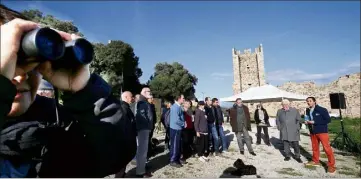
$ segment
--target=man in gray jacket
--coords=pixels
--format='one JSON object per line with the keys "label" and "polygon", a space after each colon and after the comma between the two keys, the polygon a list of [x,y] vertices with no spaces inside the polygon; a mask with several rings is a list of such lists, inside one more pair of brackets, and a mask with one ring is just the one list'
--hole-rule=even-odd
{"label": "man in gray jacket", "polygon": [[146,165],[148,149],[149,136],[151,131],[153,127],[153,116],[150,104],[149,104],[148,100],[151,96],[151,92],[149,87],[144,87],[141,92],[141,94],[139,98],[139,100],[135,105],[135,114],[137,133],[137,142],[138,146],[137,150],[136,159],[137,168],[136,169],[136,175],[139,177],[151,177],[151,174],[147,173],[146,172]]}
{"label": "man in gray jacket", "polygon": [[294,108],[289,106],[290,102],[286,99],[282,101],[282,109],[279,109],[277,113],[276,118],[277,127],[280,132],[280,138],[283,142],[284,146],[285,157],[284,161],[289,161],[290,159],[291,154],[290,145],[292,145],[294,149],[295,154],[295,158],[297,162],[302,163],[302,161],[300,158],[300,149],[299,145],[300,137],[300,124],[302,119],[301,118],[299,113],[297,109]]}

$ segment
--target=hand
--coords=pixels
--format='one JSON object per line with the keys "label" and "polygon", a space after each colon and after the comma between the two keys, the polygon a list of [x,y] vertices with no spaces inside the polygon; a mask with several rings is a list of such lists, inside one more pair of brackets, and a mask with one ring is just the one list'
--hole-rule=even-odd
{"label": "hand", "polygon": [[184,128],[187,128],[187,123],[185,121],[184,126]]}
{"label": "hand", "polygon": [[7,78],[11,80],[18,75],[22,75],[30,71],[38,65],[38,63],[32,63],[25,65],[21,66],[17,66],[17,54],[20,48],[21,38],[24,33],[32,30],[37,28],[39,25],[33,22],[19,19],[15,19],[1,26],[1,51],[0,70],[0,74]]}
{"label": "hand", "polygon": [[314,121],[307,121],[308,124],[314,124]]}
{"label": "hand", "polygon": [[196,133],[197,137],[200,137],[200,133],[198,132]]}
{"label": "hand", "polygon": [[[52,63],[48,62],[50,61],[46,61],[42,63],[41,63],[37,69],[43,76],[43,78],[52,84],[52,85],[60,90],[70,91],[72,92],[76,92],[84,88],[88,82],[90,78],[90,75],[89,64],[85,65],[82,65],[75,69],[58,69],[54,70],[52,67]],[[63,39],[67,41],[74,40],[81,37],[74,35],[76,34],[69,34],[61,31],[57,31],[62,37]]]}

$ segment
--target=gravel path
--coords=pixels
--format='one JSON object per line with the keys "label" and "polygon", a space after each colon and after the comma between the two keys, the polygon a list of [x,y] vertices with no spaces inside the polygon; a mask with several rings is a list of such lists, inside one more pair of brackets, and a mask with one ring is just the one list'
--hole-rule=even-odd
{"label": "gravel path", "polygon": [[[223,154],[223,156],[211,157],[209,163],[202,163],[196,158],[191,158],[187,160],[188,164],[186,164],[181,168],[173,168],[168,165],[168,153],[163,151],[164,142],[160,143],[157,149],[159,153],[150,159],[149,166],[151,166],[150,170],[155,178],[189,178],[193,177],[212,178],[231,178],[238,177],[228,174],[232,169],[234,161],[239,158],[247,165],[254,165],[257,169],[257,175],[253,176],[243,176],[248,178],[265,177],[295,177],[316,178],[320,177],[335,178],[343,178],[360,177],[360,160],[353,156],[342,155],[340,151],[334,150],[335,154],[337,171],[335,175],[327,174],[324,167],[310,168],[305,168],[305,166],[293,160],[287,162],[283,161],[284,158],[281,152],[282,150],[282,145],[278,139],[280,133],[274,128],[269,128],[269,132],[271,140],[272,146],[267,146],[263,144],[259,145],[252,144],[257,157],[251,155],[246,151],[244,156],[239,153],[237,142],[234,133],[228,131],[232,131],[228,123],[224,127],[227,134],[227,137],[230,141],[229,153]],[[307,131],[303,131],[300,142],[301,148],[301,158],[305,163],[308,158],[312,157],[311,142],[309,136],[307,136]],[[135,166],[130,163],[127,167],[127,177],[131,177],[135,175]],[[321,161],[324,162],[324,166],[326,166],[327,158],[325,154],[321,151]],[[255,132],[257,127],[253,126],[251,134],[254,143],[256,141]],[[162,140],[165,135],[160,133],[156,134],[158,139]]]}

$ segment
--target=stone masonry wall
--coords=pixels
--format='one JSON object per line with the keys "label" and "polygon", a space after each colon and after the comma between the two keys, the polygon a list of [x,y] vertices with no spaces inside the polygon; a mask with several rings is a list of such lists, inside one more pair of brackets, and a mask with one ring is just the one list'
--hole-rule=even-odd
{"label": "stone masonry wall", "polygon": [[[307,82],[299,83],[289,82],[277,87],[290,92],[302,94],[308,96],[314,96],[316,99],[318,104],[328,109],[332,113],[339,113],[338,109],[331,109],[330,104],[329,93],[339,93],[337,92],[345,93],[347,110],[342,110],[342,116],[355,117],[361,117],[360,100],[360,73],[349,75],[340,77],[336,80],[326,85],[317,85],[313,82]],[[256,48],[253,54],[250,49],[246,49],[242,54],[239,50],[232,49],[234,82],[233,85],[233,93],[236,94],[240,93],[252,87],[265,85],[265,72],[263,50],[262,43],[260,46]],[[281,102],[274,102],[272,103],[264,103],[263,105],[268,111],[271,116],[275,116],[277,111],[281,106]],[[290,104],[298,109],[299,109],[302,114],[307,106],[306,101],[295,101]],[[251,112],[253,113],[256,107],[256,104],[248,104]]]}
{"label": "stone masonry wall", "polygon": [[[357,74],[353,74],[340,77],[336,80],[328,84],[324,85],[317,85],[313,82],[307,82],[299,83],[289,82],[277,87],[286,91],[287,91],[305,95],[308,96],[314,96],[316,99],[318,104],[328,109],[330,113],[339,114],[339,109],[330,109],[330,103],[329,94],[332,93],[339,93],[337,92],[345,93],[346,103],[347,110],[342,110],[343,117],[361,117],[360,100],[360,73],[355,73]],[[272,103],[264,103],[263,105],[268,112],[270,116],[275,116],[277,111],[277,110],[281,108],[281,102],[274,102]],[[307,105],[305,101],[291,101],[291,105],[299,110],[302,115]],[[248,104],[252,113],[255,111],[256,104]]]}
{"label": "stone masonry wall", "polygon": [[247,49],[242,53],[239,51],[234,50],[236,49],[232,49],[233,65],[234,78],[233,89],[234,94],[236,94],[244,91],[251,87],[255,87],[260,86],[265,84],[264,66],[263,49],[261,44],[259,47],[255,48],[255,52],[253,53],[252,54],[251,49]]}

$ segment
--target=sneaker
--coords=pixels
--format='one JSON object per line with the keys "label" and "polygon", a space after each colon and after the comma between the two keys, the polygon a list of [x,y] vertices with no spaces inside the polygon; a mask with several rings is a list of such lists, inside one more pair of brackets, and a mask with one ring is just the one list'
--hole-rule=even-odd
{"label": "sneaker", "polygon": [[302,160],[299,158],[294,159],[299,163],[302,163]]}
{"label": "sneaker", "polygon": [[178,168],[183,167],[183,165],[175,162],[171,162],[173,163],[170,163],[170,166]]}
{"label": "sneaker", "polygon": [[240,151],[240,154],[244,155],[244,151]]}
{"label": "sneaker", "polygon": [[150,178],[153,176],[149,173],[146,173],[142,175],[136,175],[137,178]]}
{"label": "sneaker", "polygon": [[208,162],[210,159],[204,156],[201,157],[206,160]]}
{"label": "sneaker", "polygon": [[260,145],[261,143],[260,142],[256,142],[256,145]]}
{"label": "sneaker", "polygon": [[330,174],[335,174],[336,172],[336,168],[334,167],[328,167],[327,173],[328,172]]}
{"label": "sneaker", "polygon": [[181,159],[180,162],[182,164],[187,164],[186,160]]}
{"label": "sneaker", "polygon": [[197,158],[202,162],[206,162],[206,160],[202,157],[204,156]]}
{"label": "sneaker", "polygon": [[307,166],[317,166],[315,167],[321,166],[320,163],[315,163],[314,161],[310,161],[310,162],[304,164]]}
{"label": "sneaker", "polygon": [[256,156],[255,152],[250,152],[251,155]]}
{"label": "sneaker", "polygon": [[290,159],[290,157],[286,157],[285,156],[284,161],[289,161]]}

